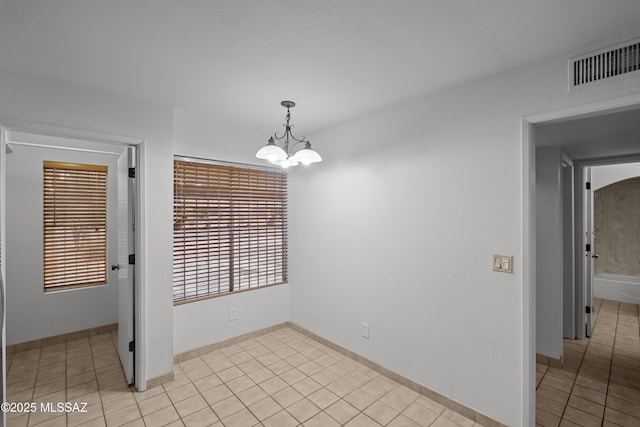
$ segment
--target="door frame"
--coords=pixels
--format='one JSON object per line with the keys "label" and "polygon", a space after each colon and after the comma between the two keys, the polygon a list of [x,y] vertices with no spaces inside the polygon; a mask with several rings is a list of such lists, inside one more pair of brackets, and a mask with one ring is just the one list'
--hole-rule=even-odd
{"label": "door frame", "polygon": [[561,154],[561,198],[562,212],[563,276],[562,327],[564,338],[575,338],[576,308],[575,254],[576,243],[575,240],[575,166],[573,161],[562,149]]}
{"label": "door frame", "polygon": [[[575,219],[576,223],[576,243],[576,284],[585,283],[585,272],[591,275],[590,279],[591,293],[592,301],[595,297],[593,294],[593,268],[588,268],[585,253],[585,242],[586,244],[585,231],[587,228],[583,222],[585,218],[589,218],[588,213],[593,222],[593,203],[590,207],[592,212],[584,212],[585,206],[584,199],[586,181],[585,178],[585,170],[592,167],[619,164],[640,162],[640,155],[625,155],[621,156],[612,156],[592,158],[588,159],[575,161],[576,193],[576,211]],[[584,313],[585,306],[591,303],[587,299],[589,294],[588,292],[582,296],[582,300],[577,301],[577,310],[582,306],[581,316],[579,312],[576,313],[576,334],[580,339],[585,337],[585,326],[587,319]],[[591,304],[591,322],[593,322],[593,313],[595,309],[595,305]],[[582,292],[582,287],[578,285],[576,291]],[[591,252],[588,259],[592,261],[593,252]],[[593,239],[591,239],[592,250],[594,250]]]}
{"label": "door frame", "polygon": [[[592,312],[594,308],[593,303],[593,260],[591,257],[593,253],[593,193],[590,186],[587,189],[586,183],[590,184],[592,179],[590,166],[583,165],[577,169],[580,176],[578,183],[582,197],[580,205],[581,228],[577,229],[581,241],[577,242],[578,253],[582,255],[577,261],[581,267],[582,273],[582,279],[577,289],[582,293],[582,297],[578,299],[576,326],[578,327],[576,332],[578,339],[583,339],[592,335]],[[589,245],[589,249],[587,252],[587,245]]]}
{"label": "door frame", "polygon": [[536,267],[535,248],[535,142],[534,125],[565,119],[576,119],[640,107],[640,94],[626,96],[538,114],[524,116],[520,118],[521,123],[522,211],[522,278],[523,287],[521,297],[522,319],[521,364],[522,370],[521,411],[522,415],[521,426],[535,426],[535,408],[536,360],[535,355],[536,325],[536,302],[535,271]]}
{"label": "door frame", "polygon": [[[145,175],[146,141],[141,138],[123,136],[77,129],[73,129],[37,123],[0,118],[0,140],[3,153],[0,157],[0,161],[5,161],[4,151],[6,146],[6,133],[13,131],[53,137],[66,138],[126,146],[136,146],[136,178],[135,182],[137,197],[135,201],[135,247],[136,261],[135,265],[134,332],[136,339],[136,347],[134,364],[135,374],[134,383],[138,391],[146,391],[146,341],[145,278],[145,245],[146,225],[144,220],[146,196],[145,190],[146,184]],[[2,227],[4,227],[5,219],[4,211],[6,190],[6,169],[3,162],[0,177],[0,200],[2,204]],[[2,252],[3,262],[5,253],[4,228],[2,228]],[[4,358],[6,344],[3,339],[2,353]],[[5,381],[5,376],[3,372],[3,388]]]}

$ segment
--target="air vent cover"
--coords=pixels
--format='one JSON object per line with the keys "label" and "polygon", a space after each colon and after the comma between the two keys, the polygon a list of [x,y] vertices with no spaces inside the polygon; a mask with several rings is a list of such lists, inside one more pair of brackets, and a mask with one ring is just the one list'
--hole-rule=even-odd
{"label": "air vent cover", "polygon": [[640,39],[636,39],[628,42],[570,59],[569,64],[570,89],[580,88],[601,81],[622,76],[629,76],[632,74],[638,74],[640,70]]}

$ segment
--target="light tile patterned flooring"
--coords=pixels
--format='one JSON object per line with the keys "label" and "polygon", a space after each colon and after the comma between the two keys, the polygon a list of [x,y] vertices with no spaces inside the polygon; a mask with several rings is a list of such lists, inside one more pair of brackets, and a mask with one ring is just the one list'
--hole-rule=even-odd
{"label": "light tile patterned flooring", "polygon": [[87,413],[54,414],[38,412],[30,414],[8,413],[8,426],[58,426],[71,425],[98,426],[237,426],[241,427],[260,426],[285,427],[289,426],[328,427],[344,425],[351,427],[399,426],[468,427],[480,425],[468,419],[289,328],[284,328],[175,365],[175,381],[142,393],[132,392],[125,383],[115,347],[116,334],[106,334],[14,354],[8,360],[8,402],[88,402]]}
{"label": "light tile patterned flooring", "polygon": [[536,423],[541,426],[640,426],[640,311],[638,305],[622,303],[606,300],[596,300],[595,322],[592,336],[584,340],[564,340],[564,363],[562,369],[556,369],[537,363],[537,400]]}

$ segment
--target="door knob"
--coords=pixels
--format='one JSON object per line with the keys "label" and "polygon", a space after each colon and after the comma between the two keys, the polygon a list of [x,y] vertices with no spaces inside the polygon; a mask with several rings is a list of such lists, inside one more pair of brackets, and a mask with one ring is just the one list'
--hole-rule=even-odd
{"label": "door knob", "polygon": [[119,264],[114,264],[116,265],[112,265],[111,268],[112,272],[114,270],[119,270],[120,268]]}
{"label": "door knob", "polygon": [[593,254],[592,257],[593,258],[597,259],[598,258],[598,254]]}

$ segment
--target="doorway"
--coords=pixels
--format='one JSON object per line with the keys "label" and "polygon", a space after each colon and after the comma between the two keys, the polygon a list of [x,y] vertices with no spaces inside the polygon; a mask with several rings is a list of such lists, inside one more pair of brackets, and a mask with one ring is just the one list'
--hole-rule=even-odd
{"label": "doorway", "polygon": [[[536,290],[538,281],[536,275],[536,203],[535,199],[536,189],[536,147],[544,140],[545,126],[565,124],[569,126],[580,121],[583,127],[572,139],[568,139],[566,134],[558,133],[555,140],[547,134],[546,146],[562,147],[570,156],[571,160],[591,161],[617,161],[627,156],[638,154],[637,137],[640,131],[634,123],[639,123],[639,95],[622,99],[569,109],[559,112],[528,117],[523,119],[522,135],[523,147],[523,210],[524,304],[524,332],[523,353],[525,369],[523,383],[524,425],[534,425],[536,413],[535,397],[536,377],[535,361],[536,347]],[[583,269],[584,246],[575,244],[575,274],[576,314],[586,307],[587,294],[577,295],[583,287],[584,276]],[[580,187],[583,183],[581,165],[574,161],[574,189],[576,198],[575,207],[581,206]],[[575,237],[576,241],[583,241],[583,221],[577,221],[582,215],[576,215]],[[617,138],[599,138],[598,129],[607,130]],[[634,139],[624,138],[625,125],[628,130],[635,131]],[[563,317],[564,312],[557,312],[552,315]],[[609,127],[602,126],[602,122],[609,122]],[[558,210],[558,221],[563,220]],[[616,121],[616,127],[611,127],[612,121]],[[559,177],[568,173],[559,172]],[[557,283],[562,283],[562,275]]]}
{"label": "doorway", "polygon": [[591,166],[592,174],[592,189],[594,196],[594,244],[593,248],[594,264],[593,288],[595,297],[636,304],[640,303],[640,266],[638,234],[640,233],[638,219],[638,206],[640,202],[640,162],[629,162],[610,165],[599,165]]}
{"label": "doorway", "polygon": [[[13,147],[14,153],[3,154],[0,184],[9,186],[9,191],[14,191],[15,180],[6,180],[8,165],[20,151],[24,158],[55,157],[55,160],[79,163],[109,164],[109,205],[108,234],[107,285],[81,289],[63,290],[46,295],[50,304],[54,299],[67,307],[60,310],[62,315],[57,321],[35,321],[17,336],[13,336],[11,322],[13,315],[9,312],[8,335],[3,343],[3,352],[6,345],[15,342],[29,341],[29,335],[48,328],[55,337],[71,332],[75,329],[98,331],[106,324],[117,324],[118,334],[118,353],[127,382],[142,390],[146,389],[141,370],[141,354],[135,355],[135,336],[141,335],[135,321],[140,303],[139,295],[139,270],[135,263],[135,255],[139,240],[140,227],[135,227],[138,209],[139,199],[136,195],[139,185],[135,175],[136,168],[139,164],[139,140],[50,128],[42,129],[19,126],[9,126],[2,129],[3,149]],[[8,228],[17,226],[6,214],[7,205],[2,199],[2,222],[9,221]],[[42,193],[42,161],[35,166],[39,171],[35,184]],[[9,308],[13,310],[22,296],[14,297],[13,306],[9,288],[8,300]],[[2,233],[2,258],[6,257],[5,233]],[[41,241],[41,222],[36,226]],[[107,298],[112,302],[109,309],[105,310]],[[32,249],[42,252],[42,243]],[[27,179],[16,185],[21,186],[27,185]],[[79,317],[86,319],[86,323],[78,322]],[[18,193],[25,188],[17,188]],[[2,262],[3,272],[6,263]],[[32,296],[28,296],[30,305]]]}

